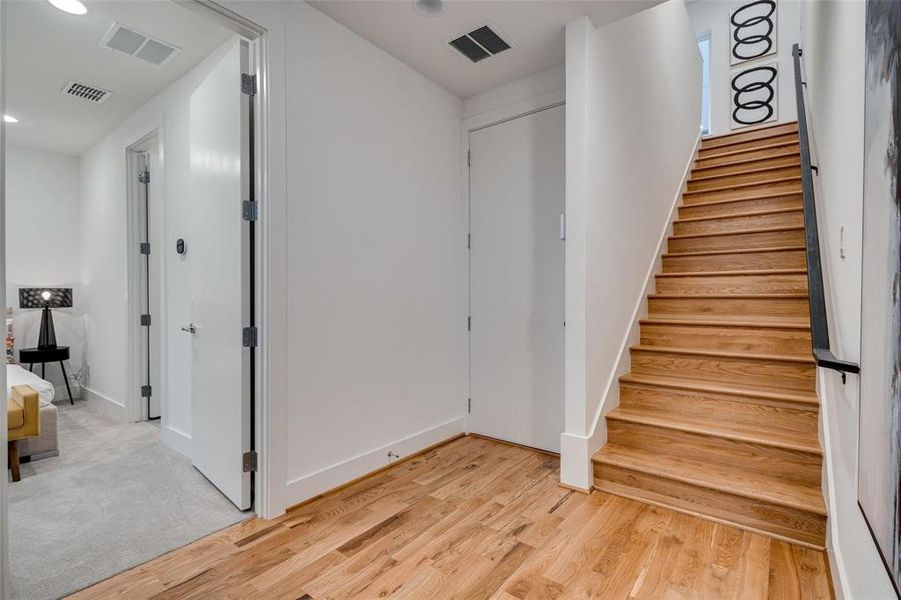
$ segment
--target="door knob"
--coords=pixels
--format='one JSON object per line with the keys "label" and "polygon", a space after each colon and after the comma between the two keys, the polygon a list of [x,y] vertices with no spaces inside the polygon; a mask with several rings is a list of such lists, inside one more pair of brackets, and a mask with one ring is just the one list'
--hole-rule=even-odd
{"label": "door knob", "polygon": [[181,330],[192,334],[196,333],[196,328],[195,324],[192,323],[187,326],[183,326],[182,325]]}

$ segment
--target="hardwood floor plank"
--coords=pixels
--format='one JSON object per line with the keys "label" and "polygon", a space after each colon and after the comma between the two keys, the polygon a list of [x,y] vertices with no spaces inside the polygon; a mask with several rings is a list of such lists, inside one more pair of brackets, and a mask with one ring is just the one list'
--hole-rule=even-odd
{"label": "hardwood floor plank", "polygon": [[646,598],[678,600],[693,598],[749,598],[830,599],[832,593],[825,554],[659,507],[599,492],[588,495],[559,487],[559,459],[544,454],[487,440],[463,438],[294,508],[275,521],[252,518],[80,592],[74,598],[171,599],[374,599],[378,598],[540,600],[571,598]]}

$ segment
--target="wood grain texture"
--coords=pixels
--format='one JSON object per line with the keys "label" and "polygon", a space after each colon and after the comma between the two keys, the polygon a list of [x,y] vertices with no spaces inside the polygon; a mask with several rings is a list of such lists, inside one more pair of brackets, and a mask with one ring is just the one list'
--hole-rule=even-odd
{"label": "wood grain texture", "polygon": [[[653,294],[648,297],[648,317],[640,321],[640,344],[630,349],[631,372],[620,379],[620,406],[607,414],[608,444],[594,456],[596,488],[617,494],[815,547],[824,546],[826,514],[821,491],[822,452],[818,440],[818,403],[815,393],[815,364],[811,357],[803,215],[799,191],[795,123],[705,139],[680,206]],[[784,546],[777,546],[778,572],[792,573]],[[701,584],[717,591],[721,582],[705,578]],[[768,548],[753,544],[747,551],[764,555]]]}
{"label": "wood grain texture", "polygon": [[731,165],[744,160],[768,158],[794,152],[794,156],[799,156],[799,144],[796,136],[787,136],[788,140],[780,142],[769,142],[762,145],[754,145],[750,148],[729,150],[725,148],[720,151],[709,151],[704,155],[699,155],[695,165],[696,169],[708,168],[714,166]]}
{"label": "wood grain texture", "polygon": [[717,200],[705,203],[697,203],[690,205],[683,205],[678,208],[679,218],[694,218],[708,216],[728,216],[768,210],[774,210],[791,208],[798,209],[803,209],[803,201],[800,193],[782,194],[763,194],[740,197],[735,199]]}
{"label": "wood grain texture", "polygon": [[779,179],[790,177],[800,176],[800,165],[763,165],[753,168],[737,169],[730,173],[718,173],[694,172],[687,183],[687,190],[694,191],[723,187],[733,184],[757,183],[763,179]]}
{"label": "wood grain texture", "polygon": [[745,250],[717,250],[675,254],[664,254],[662,262],[664,273],[735,270],[786,269],[806,269],[806,252],[803,246],[788,246]]}
{"label": "wood grain texture", "polygon": [[640,344],[647,346],[657,346],[723,350],[731,352],[745,352],[759,354],[788,354],[793,356],[810,357],[811,339],[809,328],[802,326],[789,327],[783,324],[767,324],[764,320],[759,322],[719,320],[702,321],[656,320],[645,319],[640,322]]}
{"label": "wood grain texture", "polygon": [[773,209],[751,213],[694,217],[676,221],[673,225],[673,235],[685,235],[709,233],[728,233],[745,230],[778,227],[803,227],[803,210],[795,208],[787,209]]}
{"label": "wood grain texture", "polygon": [[702,140],[701,149],[721,148],[747,142],[753,142],[759,145],[766,143],[765,140],[779,136],[784,136],[793,134],[796,141],[798,128],[797,122],[784,123],[764,126],[741,130],[736,132],[714,136],[707,136]]}
{"label": "wood grain texture", "polygon": [[697,166],[692,171],[692,176],[705,177],[737,173],[755,169],[780,166],[800,166],[800,158],[797,150],[789,148],[774,152],[764,157],[743,157],[735,158],[724,164],[719,165]]}
{"label": "wood grain texture", "polygon": [[687,236],[671,236],[668,241],[668,250],[671,254],[691,252],[722,250],[754,250],[764,248],[804,245],[804,227],[781,227],[750,230],[720,234],[702,234]]}
{"label": "wood grain texture", "polygon": [[72,598],[121,598],[131,600],[150,598],[358,599],[399,598],[541,600],[571,598],[779,598],[828,599],[833,597],[825,554],[667,509],[603,493],[582,494],[558,486],[559,460],[543,453],[467,436],[292,510],[274,521],[250,519],[75,594]]}
{"label": "wood grain texture", "polygon": [[702,190],[684,192],[682,201],[686,204],[691,204],[734,199],[750,196],[777,194],[793,194],[801,192],[801,177],[797,176],[787,176],[776,179],[763,179],[748,183],[735,183]]}

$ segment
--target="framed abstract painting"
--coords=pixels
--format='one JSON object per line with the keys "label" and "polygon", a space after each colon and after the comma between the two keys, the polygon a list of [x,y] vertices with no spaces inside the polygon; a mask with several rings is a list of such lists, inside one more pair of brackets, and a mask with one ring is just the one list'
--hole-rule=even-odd
{"label": "framed abstract painting", "polygon": [[868,0],[866,8],[866,54],[864,152],[863,232],[861,315],[861,360],[858,465],[858,503],[897,592],[901,585],[901,187],[901,156],[901,3],[894,0]]}

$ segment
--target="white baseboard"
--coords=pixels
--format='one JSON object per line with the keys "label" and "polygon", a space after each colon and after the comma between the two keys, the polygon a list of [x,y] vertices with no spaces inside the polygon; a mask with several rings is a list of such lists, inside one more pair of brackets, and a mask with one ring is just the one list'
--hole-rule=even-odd
{"label": "white baseboard", "polygon": [[386,454],[390,451],[403,458],[446,440],[464,432],[464,418],[460,417],[439,425],[432,427],[309,474],[286,482],[284,498],[288,507],[309,499],[369,473],[396,461],[389,461]]}
{"label": "white baseboard", "polygon": [[663,270],[661,256],[666,246],[679,205],[699,149],[702,137],[699,130],[694,146],[685,166],[682,178],[675,192],[667,219],[661,231],[654,257],[648,268],[644,285],[635,303],[631,319],[631,324],[620,344],[617,363],[607,379],[602,400],[599,404],[587,436],[565,433],[561,437],[561,482],[574,487],[587,488],[593,485],[593,469],[590,457],[607,442],[607,430],[604,416],[619,405],[619,378],[629,372],[631,367],[629,349],[639,341],[639,322],[647,313],[647,297],[655,287],[655,275]]}
{"label": "white baseboard", "polygon": [[175,428],[167,424],[161,425],[161,440],[163,444],[190,459],[192,451],[192,441],[190,435]]}
{"label": "white baseboard", "polygon": [[[132,420],[128,413],[127,407],[113,399],[97,392],[88,387],[82,386],[82,397],[87,401],[97,408],[100,413],[118,422],[129,422]],[[54,399],[59,400],[59,395]]]}

